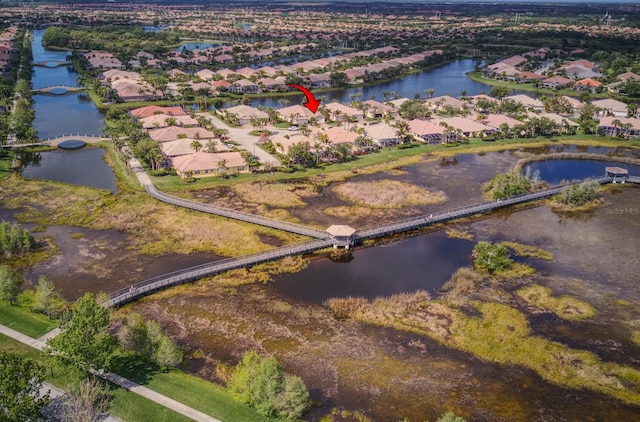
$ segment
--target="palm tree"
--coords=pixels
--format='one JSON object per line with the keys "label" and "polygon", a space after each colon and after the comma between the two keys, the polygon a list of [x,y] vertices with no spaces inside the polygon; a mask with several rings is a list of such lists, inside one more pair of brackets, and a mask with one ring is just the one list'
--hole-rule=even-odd
{"label": "palm tree", "polygon": [[433,88],[429,88],[424,90],[426,96],[427,93],[429,96],[429,98],[433,98],[434,92],[435,94],[435,89]]}
{"label": "palm tree", "polygon": [[217,167],[217,171],[219,176],[223,178],[227,177],[228,168],[227,167],[227,163],[226,159],[223,159],[218,162]]}
{"label": "palm tree", "polygon": [[194,140],[190,145],[191,149],[195,150],[197,154],[203,147],[202,143],[197,140]]}

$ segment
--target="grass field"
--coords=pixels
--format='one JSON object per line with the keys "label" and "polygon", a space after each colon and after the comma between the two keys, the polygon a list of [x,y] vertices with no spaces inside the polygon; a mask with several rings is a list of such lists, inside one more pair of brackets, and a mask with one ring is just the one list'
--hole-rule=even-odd
{"label": "grass field", "polygon": [[58,326],[58,321],[49,319],[46,315],[33,312],[23,307],[10,305],[4,301],[0,301],[0,324],[4,325],[23,334],[27,335],[34,338],[38,338]]}
{"label": "grass field", "polygon": [[225,421],[277,421],[278,419],[263,417],[252,409],[235,401],[224,388],[178,370],[172,370],[168,372],[161,372],[155,365],[144,359],[122,351],[114,360],[113,372],[123,376],[207,414]]}

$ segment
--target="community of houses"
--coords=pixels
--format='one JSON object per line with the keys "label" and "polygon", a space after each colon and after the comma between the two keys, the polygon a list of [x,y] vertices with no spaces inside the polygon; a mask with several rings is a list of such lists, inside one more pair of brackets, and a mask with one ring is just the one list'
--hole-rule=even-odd
{"label": "community of houses", "polygon": [[534,72],[530,71],[523,71],[519,69],[528,61],[528,57],[544,58],[551,50],[547,48],[543,48],[521,55],[516,55],[484,67],[481,72],[485,77],[519,83],[534,83],[541,87],[556,90],[570,88],[576,91],[594,93],[606,89],[613,94],[619,94],[621,85],[630,80],[640,81],[640,76],[630,72],[621,74],[616,77],[616,81],[603,86],[602,82],[596,79],[603,76],[598,70],[597,64],[585,59],[580,59],[562,62],[558,67],[555,61],[549,61]]}
{"label": "community of houses", "polygon": [[[143,128],[147,130],[149,137],[158,142],[167,162],[175,169],[177,174],[183,178],[191,177],[198,178],[217,175],[222,171],[229,174],[247,172],[251,170],[240,152],[224,150],[224,144],[217,142],[215,144],[223,147],[220,152],[208,152],[204,150],[205,145],[216,138],[215,134],[200,125],[197,119],[189,115],[179,106],[159,106],[151,105],[131,110],[131,115],[140,122]],[[212,117],[207,113],[198,113],[206,118]],[[200,144],[199,148],[194,148],[194,144]]]}
{"label": "community of houses", "polygon": [[[402,98],[384,103],[372,99],[349,105],[334,102],[323,105],[316,115],[300,104],[274,110],[279,120],[303,127],[294,131],[281,131],[268,138],[261,138],[262,142],[271,142],[277,152],[285,154],[296,144],[308,143],[311,152],[322,161],[326,148],[348,143],[351,151],[365,153],[372,148],[392,146],[401,143],[406,136],[416,141],[432,144],[447,142],[473,137],[485,137],[494,134],[516,133],[528,119],[545,118],[557,124],[552,133],[574,134],[579,126],[575,121],[584,104],[571,97],[563,97],[572,107],[571,113],[560,114],[545,112],[542,101],[522,94],[505,97],[502,101],[513,101],[523,105],[527,111],[516,118],[502,113],[491,113],[481,109],[480,104],[500,101],[482,94],[461,100],[447,95],[421,100],[436,117],[407,120],[399,116],[398,110],[404,102],[412,100]],[[133,110],[132,114],[148,132],[150,137],[159,142],[164,155],[181,177],[205,177],[219,174],[220,162],[224,160],[224,169],[230,173],[251,171],[240,152],[224,150],[224,143],[221,152],[194,151],[193,144],[196,139],[202,146],[217,135],[199,125],[198,115],[210,120],[215,118],[208,112],[189,115],[180,107],[147,106]],[[640,137],[640,119],[627,116],[628,111],[625,103],[612,99],[592,100],[598,111],[594,117],[599,120],[598,132],[613,137],[623,133],[629,137]],[[216,111],[226,120],[232,116],[235,122],[249,130],[257,119],[266,121],[269,117],[263,110],[246,105],[240,105]],[[399,128],[400,121],[406,122],[404,135]],[[454,111],[454,115],[444,115],[443,110]]]}
{"label": "community of houses", "polygon": [[[189,88],[195,92],[210,96],[214,96],[227,92],[238,94],[251,94],[265,92],[282,92],[290,89],[287,85],[288,78],[294,76],[301,79],[305,85],[311,88],[326,88],[332,85],[331,72],[326,70],[338,64],[346,64],[349,60],[359,57],[377,57],[398,54],[397,48],[390,46],[294,63],[289,65],[250,67],[246,66],[235,70],[225,68],[214,71],[209,69],[202,69],[191,75],[178,68],[169,69],[168,74],[171,80],[162,93],[149,85],[139,72],[123,70],[124,66],[110,53],[95,51],[86,52],[84,56],[91,67],[98,69],[107,69],[101,76],[103,81],[111,86],[121,101],[127,102],[136,101],[148,101],[169,96],[174,99],[182,96],[185,88]],[[409,67],[432,56],[442,54],[442,50],[431,50],[400,57],[396,57],[346,69],[344,73],[347,83],[356,84],[363,83],[366,78],[374,78],[389,70]],[[167,63],[156,59],[149,53],[139,51],[133,62],[145,61],[146,66],[159,67]],[[234,58],[230,55],[229,62]]]}
{"label": "community of houses", "polygon": [[0,73],[4,76],[10,69],[11,58],[13,57],[16,51],[15,48],[15,39],[18,28],[15,26],[11,26],[4,29],[0,34]]}

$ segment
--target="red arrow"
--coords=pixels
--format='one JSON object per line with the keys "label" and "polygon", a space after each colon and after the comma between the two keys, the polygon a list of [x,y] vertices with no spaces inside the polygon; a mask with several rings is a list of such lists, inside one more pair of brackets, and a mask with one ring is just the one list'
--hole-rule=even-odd
{"label": "red arrow", "polygon": [[315,114],[321,101],[317,100],[311,92],[306,88],[302,86],[294,84],[287,84],[290,86],[301,91],[301,92],[305,94],[307,101],[302,104]]}

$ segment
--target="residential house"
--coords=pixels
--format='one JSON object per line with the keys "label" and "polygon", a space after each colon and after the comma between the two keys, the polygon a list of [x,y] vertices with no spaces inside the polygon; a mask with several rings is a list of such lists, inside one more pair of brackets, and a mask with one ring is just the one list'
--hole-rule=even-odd
{"label": "residential house", "polygon": [[218,93],[223,92],[227,92],[231,86],[232,84],[229,82],[225,80],[216,80],[211,82],[211,85],[215,91],[216,92]]}
{"label": "residential house", "polygon": [[465,109],[468,104],[463,101],[448,95],[443,96],[433,97],[425,100],[424,103],[429,109],[439,112],[444,112],[450,109],[454,111],[461,111]]}
{"label": "residential house", "polygon": [[183,138],[191,138],[200,140],[207,139],[211,139],[215,138],[215,134],[201,127],[188,127],[171,126],[163,128],[153,129],[148,131],[149,136],[153,139],[159,142],[168,142]]}
{"label": "residential house", "polygon": [[259,86],[255,83],[246,79],[239,79],[231,84],[228,91],[235,93],[259,93]]}
{"label": "residential house", "polygon": [[590,78],[586,78],[578,81],[574,83],[573,88],[574,90],[584,92],[589,92],[593,93],[597,92],[602,85],[602,83],[596,80]]}
{"label": "residential house", "polygon": [[198,126],[197,120],[188,115],[183,115],[175,116],[164,114],[155,114],[150,116],[139,119],[143,129],[161,128],[173,125],[176,126],[189,127],[193,127]]}
{"label": "residential house", "polygon": [[195,77],[196,76],[205,81],[209,81],[214,79],[216,75],[216,73],[209,69],[202,69],[195,73]]}
{"label": "residential house", "polygon": [[638,118],[617,117],[613,116],[607,116],[600,119],[597,130],[599,134],[607,136],[617,136],[622,135],[626,137],[636,138],[640,138],[640,119]]}
{"label": "residential house", "polygon": [[148,117],[157,114],[163,114],[171,116],[179,116],[188,114],[179,106],[164,106],[166,107],[151,105],[134,109],[130,112],[133,117],[139,119]]}
{"label": "residential house", "polygon": [[366,127],[366,136],[369,138],[375,143],[381,147],[393,146],[399,143],[398,134],[397,136],[398,129],[386,123],[377,123],[379,124],[370,125]]}
{"label": "residential house", "polygon": [[544,88],[557,90],[565,88],[573,84],[575,82],[571,79],[561,76],[557,75],[543,80],[542,85]]}
{"label": "residential house", "polygon": [[428,144],[433,144],[442,142],[445,130],[445,127],[430,120],[413,119],[409,123],[409,127],[408,131],[414,138],[419,139]]}
{"label": "residential house", "polygon": [[[174,141],[170,141],[161,143],[160,146],[163,153],[167,158],[171,158],[183,155],[187,155],[192,154],[195,152],[192,146],[195,140],[191,138],[182,138]],[[196,140],[201,143],[203,146],[209,141]]]}
{"label": "residential house", "polygon": [[591,101],[592,104],[600,109],[600,115],[606,115],[620,117],[626,117],[628,114],[628,108],[627,104],[617,100],[613,99],[603,99],[599,100],[595,100]]}
{"label": "residential house", "polygon": [[397,111],[392,107],[381,102],[374,100],[366,100],[362,102],[362,108],[364,111],[364,117],[371,119],[378,119],[382,118],[387,115],[392,116],[396,115]]}
{"label": "residential house", "polygon": [[295,105],[278,109],[276,110],[279,116],[279,118],[295,125],[302,125],[308,123],[311,117],[316,117],[316,115],[312,112],[308,108],[298,104]]}
{"label": "residential house", "polygon": [[263,119],[268,119],[268,114],[256,108],[246,105],[240,105],[224,109],[222,113],[228,120],[230,116],[235,116],[239,125],[245,125],[250,123],[252,118]]}
{"label": "residential house", "polygon": [[459,116],[452,117],[431,119],[432,123],[439,125],[443,123],[452,128],[455,129],[458,134],[461,134],[465,137],[482,137],[486,134],[493,133],[496,129],[477,121]]}
{"label": "residential house", "polygon": [[237,152],[210,153],[208,152],[200,151],[196,153],[186,155],[182,155],[172,158],[172,165],[175,169],[177,174],[182,178],[192,177],[197,178],[216,176],[223,172],[230,174],[249,172],[250,170],[241,154]]}
{"label": "residential house", "polygon": [[516,102],[520,103],[529,109],[540,110],[544,110],[544,104],[539,100],[528,96],[523,94],[519,94],[515,95],[504,97],[503,101],[508,99]]}
{"label": "residential house", "polygon": [[119,79],[112,82],[111,86],[121,100],[125,102],[140,101],[148,101],[160,99],[162,98],[162,92],[153,88],[150,84],[140,81],[124,79]]}
{"label": "residential house", "polygon": [[347,120],[347,118],[354,120],[359,120],[362,116],[362,111],[356,109],[345,105],[338,102],[332,102],[323,106],[327,110],[330,120],[336,121],[340,121]]}

